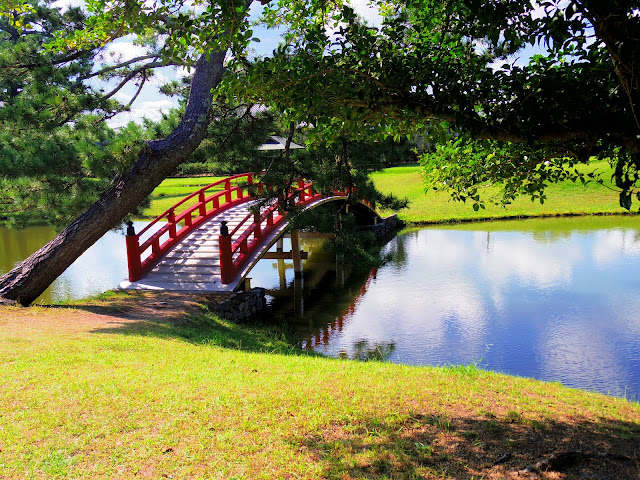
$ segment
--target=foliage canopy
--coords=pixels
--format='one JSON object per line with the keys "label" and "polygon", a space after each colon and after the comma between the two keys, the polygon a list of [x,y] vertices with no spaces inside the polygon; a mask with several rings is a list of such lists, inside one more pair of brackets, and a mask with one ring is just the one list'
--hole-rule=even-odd
{"label": "foliage canopy", "polygon": [[[321,18],[306,11],[291,24],[287,42],[270,57],[258,62],[248,73],[251,94],[303,118],[312,118],[316,124],[360,136],[376,132],[381,135],[402,135],[413,132],[425,133],[438,148],[423,158],[431,186],[450,189],[455,200],[473,199],[476,208],[483,205],[478,195],[484,184],[503,183],[502,203],[508,203],[516,195],[524,193],[544,201],[544,186],[561,179],[590,180],[572,167],[577,163],[587,163],[591,157],[609,158],[614,165],[621,206],[629,208],[637,186],[640,164],[639,122],[636,113],[640,84],[638,73],[640,58],[638,1],[561,1],[543,0],[533,4],[527,0],[460,1],[420,0],[396,1],[377,2],[383,19],[379,27],[366,26],[349,6],[337,5]],[[280,2],[266,11],[267,20],[276,26],[286,15],[287,2]],[[526,64],[518,60],[518,56],[537,51]],[[242,88],[237,82],[233,91],[240,95]]]}
{"label": "foliage canopy", "polygon": [[[610,159],[615,168],[615,182],[620,191],[620,205],[628,209],[637,190],[640,166],[639,122],[635,108],[640,90],[639,67],[640,15],[638,1],[556,0],[459,0],[378,0],[373,2],[381,16],[380,25],[367,25],[349,4],[339,0],[306,2],[298,0],[263,1],[262,25],[285,30],[284,42],[273,54],[254,63],[246,60],[246,50],[254,35],[249,15],[252,2],[161,1],[88,0],[88,16],[70,9],[71,20],[47,34],[51,51],[40,54],[73,56],[69,68],[86,68],[93,54],[115,39],[132,34],[154,46],[147,69],[127,65],[112,69],[129,80],[156,66],[171,64],[193,65],[199,55],[227,48],[232,52],[225,86],[216,93],[238,104],[266,104],[285,115],[283,121],[310,124],[309,139],[322,138],[337,145],[421,133],[435,148],[422,157],[428,179],[432,187],[449,189],[455,200],[472,200],[475,209],[483,206],[482,187],[488,184],[503,184],[500,202],[505,204],[521,193],[544,202],[544,190],[547,184],[568,179],[586,182],[596,178],[583,175],[575,166],[595,157]],[[13,1],[3,22],[9,28],[26,34],[38,3]],[[104,96],[68,96],[76,111],[106,108]],[[69,71],[60,75],[78,79],[80,74]],[[526,63],[518,58],[536,51]],[[54,118],[65,112],[56,104]],[[54,104],[65,96],[51,95]],[[81,102],[103,102],[92,106]]]}

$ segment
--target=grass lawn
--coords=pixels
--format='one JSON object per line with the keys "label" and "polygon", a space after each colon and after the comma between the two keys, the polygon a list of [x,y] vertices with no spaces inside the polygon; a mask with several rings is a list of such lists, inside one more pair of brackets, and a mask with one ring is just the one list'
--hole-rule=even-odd
{"label": "grass lawn", "polygon": [[[585,186],[579,183],[566,182],[548,187],[545,203],[533,202],[527,197],[518,198],[513,204],[505,208],[486,203],[486,209],[474,212],[471,203],[466,204],[451,201],[449,194],[425,189],[420,167],[416,165],[389,168],[373,174],[372,178],[377,187],[384,192],[392,192],[400,198],[407,197],[410,202],[409,207],[399,212],[399,217],[406,222],[419,224],[537,216],[596,214],[621,214],[625,212],[619,205],[617,192],[605,186],[594,183]],[[195,177],[191,178],[167,178],[152,194],[150,207],[145,210],[141,218],[154,218],[197,189],[219,180],[224,177]],[[591,162],[589,167],[603,173],[602,178],[608,180],[611,176],[611,169],[607,161]],[[497,193],[497,189],[486,188],[487,198]],[[611,182],[605,182],[609,187]],[[393,212],[382,212],[388,214]]]}
{"label": "grass lawn", "polygon": [[[378,362],[361,362],[310,356],[289,347],[278,332],[263,326],[244,327],[220,320],[195,299],[122,293],[72,306],[19,308],[0,306],[0,475],[3,479],[32,478],[299,478],[372,479],[623,478],[639,478],[637,440],[640,436],[640,404],[531,380],[491,373],[468,366],[449,368],[412,367]],[[559,467],[550,455],[555,452],[567,452],[572,461]]]}
{"label": "grass lawn", "polygon": [[[407,223],[432,223],[476,220],[496,218],[522,217],[573,214],[624,213],[618,202],[618,193],[602,185],[594,183],[585,186],[579,183],[567,182],[549,186],[547,190],[547,199],[543,205],[537,201],[533,202],[527,197],[518,198],[513,204],[505,208],[487,203],[485,210],[474,212],[471,203],[452,202],[448,193],[430,190],[426,193],[420,166],[392,167],[371,175],[374,182],[382,192],[392,192],[400,198],[407,197],[410,201],[409,207],[399,212],[399,217]],[[608,179],[612,176],[608,162],[592,162],[592,167],[603,172],[603,179]],[[489,196],[495,194],[497,190],[486,189]]]}
{"label": "grass lawn", "polygon": [[[151,203],[149,208],[145,209],[141,217],[147,219],[152,219],[161,214],[174,205],[183,198],[189,195],[200,188],[205,187],[225,177],[218,177],[208,176],[206,177],[172,178],[165,179],[154,191],[151,196]],[[190,206],[198,200],[194,198],[194,201],[185,204],[184,208]],[[218,189],[212,189],[206,193],[211,194]]]}
{"label": "grass lawn", "polygon": [[[98,478],[345,479],[527,479],[640,478],[640,404],[528,379],[492,373],[470,366],[435,368],[326,358],[295,350],[282,330],[264,325],[239,325],[224,321],[209,311],[204,298],[167,294],[114,293],[69,305],[23,308],[0,306],[0,479]],[[470,206],[451,203],[447,194],[425,192],[418,167],[398,167],[373,175],[379,188],[411,199],[411,207],[399,215],[407,222],[441,222],[484,218],[579,213],[620,213],[616,193],[597,185],[564,184],[548,188],[549,200],[542,206],[523,198],[505,210],[494,206],[477,213]],[[154,217],[197,188],[218,178],[167,179],[154,193],[147,216]]]}

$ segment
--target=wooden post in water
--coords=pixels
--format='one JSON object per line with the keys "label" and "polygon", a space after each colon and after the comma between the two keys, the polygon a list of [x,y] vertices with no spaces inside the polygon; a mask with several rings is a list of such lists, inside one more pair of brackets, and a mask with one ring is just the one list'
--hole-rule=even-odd
{"label": "wooden post in water", "polygon": [[286,273],[285,260],[281,258],[282,259],[277,259],[277,266],[279,278],[280,289],[284,290],[286,287]]}
{"label": "wooden post in water", "polygon": [[291,246],[292,256],[294,268],[294,276],[297,278],[302,278],[302,274],[303,272],[302,268],[302,264],[300,252],[300,239],[299,230],[295,229],[291,231]]}
{"label": "wooden post in water", "polygon": [[284,245],[283,242],[283,237],[280,237],[277,241],[276,247],[276,251],[279,252],[283,252]]}

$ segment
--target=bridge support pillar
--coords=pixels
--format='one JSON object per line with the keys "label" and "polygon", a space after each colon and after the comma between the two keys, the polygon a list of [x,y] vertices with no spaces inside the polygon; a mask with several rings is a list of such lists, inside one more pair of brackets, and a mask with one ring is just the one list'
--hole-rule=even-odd
{"label": "bridge support pillar", "polygon": [[302,263],[300,252],[300,237],[299,230],[291,230],[291,245],[292,255],[294,270],[294,274],[296,278],[302,278],[303,274]]}
{"label": "bridge support pillar", "polygon": [[222,284],[230,284],[234,276],[231,237],[229,233],[226,221],[222,221],[221,224],[219,239],[220,264],[221,270],[221,280]]}
{"label": "bridge support pillar", "polygon": [[279,278],[280,289],[284,290],[285,288],[286,290],[286,271],[285,260],[283,259],[278,259],[277,262],[277,266]]}

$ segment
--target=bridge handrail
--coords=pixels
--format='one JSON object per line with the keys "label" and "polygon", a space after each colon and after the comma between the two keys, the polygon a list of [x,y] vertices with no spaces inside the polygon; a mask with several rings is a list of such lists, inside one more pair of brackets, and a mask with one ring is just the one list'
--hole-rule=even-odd
{"label": "bridge handrail", "polygon": [[[299,184],[299,188],[291,190],[287,198],[293,198],[302,191],[312,188],[313,184],[314,183],[310,182],[309,183]],[[247,220],[255,216],[255,213],[250,213],[230,232],[230,236],[234,237],[233,236],[241,227]],[[264,214],[261,214],[260,223],[265,220],[269,213],[270,212],[274,211],[277,206],[277,202],[276,204],[270,206],[266,209]],[[252,230],[255,226],[251,226],[247,228]]]}
{"label": "bridge handrail", "polygon": [[[232,258],[231,265],[232,271],[229,276],[232,277],[240,270],[246,258],[254,252],[258,245],[256,241],[263,236],[269,234],[282,220],[284,216],[280,216],[276,219],[273,218],[274,212],[278,209],[279,205],[276,201],[260,214],[258,221],[253,223],[245,229],[232,245],[230,253]],[[286,198],[299,198],[297,203],[294,199],[294,204],[301,205],[305,205],[322,196],[322,193],[313,193],[313,182],[306,183],[302,179],[296,188],[291,189]],[[230,234],[232,236],[239,231],[241,226],[252,217],[256,215],[250,212]],[[271,222],[267,221],[268,226],[264,231],[260,225],[271,216]],[[251,234],[254,234],[254,240],[250,243],[246,242]],[[240,250],[238,257],[234,260],[233,257]],[[343,197],[343,191],[336,194]],[[256,239],[256,231],[260,232]],[[244,245],[245,252],[241,251]]]}
{"label": "bridge handrail", "polygon": [[[253,185],[253,171],[224,178],[199,189],[182,199],[157,217],[137,234],[127,235],[127,254],[129,270],[129,281],[138,281],[159,257],[174,245],[178,240],[191,231],[208,218],[229,207],[241,202],[244,198],[243,189],[249,185]],[[144,234],[149,232],[150,228],[166,217],[168,222],[141,243],[140,240]],[[180,213],[176,216],[175,209],[196,196],[201,196],[200,200]],[[205,198],[205,191],[224,183],[224,189]],[[237,185],[231,186],[231,182],[242,178],[247,178],[246,185]],[[151,246],[152,252],[142,261],[142,255]],[[168,231],[169,239],[160,244],[160,240]],[[194,221],[191,214],[199,209],[199,214]],[[226,203],[220,205],[219,198],[225,196]],[[177,231],[178,224],[184,220],[185,225]],[[211,211],[207,211],[208,202],[213,202]],[[232,196],[235,191],[238,198],[232,201]],[[261,184],[255,184],[260,188]]]}
{"label": "bridge handrail", "polygon": [[[190,216],[194,211],[199,209],[202,204],[206,204],[213,200],[227,195],[234,192],[241,192],[243,186],[235,186],[227,190],[223,190],[205,198],[203,202],[199,202],[188,208],[176,216],[173,208],[171,208],[166,212],[168,220],[166,224],[155,232],[146,240],[140,245],[140,253],[143,253],[155,240],[163,235],[174,226],[177,226],[181,221]],[[145,231],[151,225],[164,217],[160,216],[138,234],[139,239]],[[218,204],[209,215],[210,216],[223,206]],[[174,212],[174,219],[171,221],[171,213]],[[183,232],[182,228],[179,232]],[[177,205],[184,203],[180,202]]]}
{"label": "bridge handrail", "polygon": [[[196,191],[184,198],[161,214],[157,217],[138,233],[139,238],[156,223],[163,218],[168,216],[170,212],[175,210],[178,207],[202,192],[204,192],[215,186],[240,178],[247,177],[247,184],[252,184],[252,180],[254,175],[253,171],[247,173],[237,174],[233,176],[227,177],[212,183]],[[223,193],[226,191],[224,190],[217,193]],[[210,196],[207,200],[211,199],[214,196]]]}

